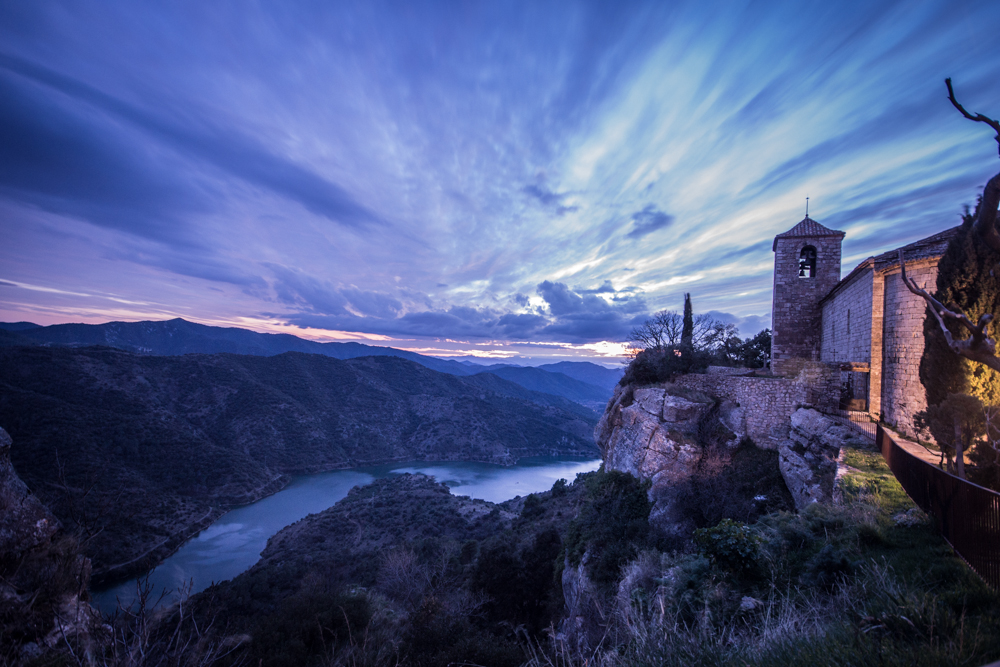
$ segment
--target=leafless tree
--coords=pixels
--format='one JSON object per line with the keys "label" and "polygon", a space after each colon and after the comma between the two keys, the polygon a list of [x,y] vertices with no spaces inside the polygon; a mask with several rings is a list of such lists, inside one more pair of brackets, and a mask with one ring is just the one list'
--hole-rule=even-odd
{"label": "leafless tree", "polygon": [[733,324],[726,324],[706,314],[695,316],[694,325],[694,334],[693,341],[696,348],[705,350],[716,351],[723,347],[727,340],[734,336],[738,336],[738,328]]}
{"label": "leafless tree", "polygon": [[680,344],[683,323],[681,315],[675,311],[661,310],[648,319],[641,325],[633,329],[629,335],[629,341],[637,343],[636,347],[644,349],[661,349]]}
{"label": "leafless tree", "polygon": [[[658,312],[630,332],[629,341],[636,344],[636,349],[654,349],[659,350],[680,345],[682,339],[683,319],[682,315],[674,311],[663,310]],[[713,350],[724,344],[727,339],[738,334],[737,326],[730,324],[725,324],[706,314],[701,314],[694,317],[693,345],[698,349]]]}
{"label": "leafless tree", "polygon": [[[956,304],[944,305],[907,276],[902,249],[899,258],[903,283],[913,293],[923,298],[934,315],[949,347],[954,353],[1000,372],[1000,358],[996,353],[996,342],[987,334],[987,329],[994,316],[990,313],[981,314],[975,324]],[[996,227],[997,212],[1000,205],[1000,172],[989,180],[985,186],[974,229],[989,247],[1000,253],[1000,234]],[[950,77],[946,82],[950,102],[967,119],[988,124],[996,133],[996,140],[1000,146],[1000,121],[978,114],[969,113],[956,99]],[[969,333],[969,337],[960,340],[955,337],[946,325],[949,320],[959,322]]]}

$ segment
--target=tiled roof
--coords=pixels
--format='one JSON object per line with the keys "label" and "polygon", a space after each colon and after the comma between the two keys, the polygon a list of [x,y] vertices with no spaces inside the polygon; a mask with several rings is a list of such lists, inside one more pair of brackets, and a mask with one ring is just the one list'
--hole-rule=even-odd
{"label": "tiled roof", "polygon": [[901,248],[904,253],[904,260],[908,262],[942,257],[950,240],[954,237],[960,228],[956,226],[899,248],[891,250],[874,257],[869,257],[861,262],[845,277],[836,284],[826,296],[821,299],[821,303],[831,298],[855,278],[858,273],[868,268],[872,268],[878,273],[898,266],[898,253]]}
{"label": "tiled roof", "polygon": [[812,219],[807,216],[805,218],[789,230],[776,236],[772,247],[772,251],[776,250],[776,243],[779,238],[816,237],[831,236],[838,236],[843,237],[846,232],[832,230]]}
{"label": "tiled roof", "polygon": [[956,226],[899,248],[886,252],[874,257],[875,271],[882,271],[898,265],[898,250],[903,250],[905,261],[913,261],[930,258],[941,257],[944,253],[950,240],[956,235],[961,226]]}

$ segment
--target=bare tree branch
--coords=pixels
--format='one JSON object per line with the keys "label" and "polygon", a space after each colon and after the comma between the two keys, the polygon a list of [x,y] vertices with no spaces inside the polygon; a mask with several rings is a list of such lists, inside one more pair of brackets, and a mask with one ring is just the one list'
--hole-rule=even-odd
{"label": "bare tree branch", "polygon": [[[1000,252],[1000,234],[996,227],[997,210],[1000,205],[1000,173],[987,182],[983,194],[975,227],[986,244],[994,250]],[[988,117],[979,113],[973,114],[967,111],[956,99],[950,78],[946,78],[945,82],[948,90],[948,98],[955,108],[966,118],[975,122],[983,122],[990,126],[996,133],[996,140],[1000,152],[1000,121]]]}
{"label": "bare tree branch", "polygon": [[[950,78],[946,78],[945,80],[949,95],[949,99],[955,108],[961,112],[965,118],[978,122],[984,122],[995,130],[997,134],[996,141],[1000,144],[1000,121],[988,117],[980,113],[971,114],[956,100]],[[1000,152],[1000,146],[998,147],[998,152]]]}
{"label": "bare tree branch", "polygon": [[[964,313],[947,308],[925,290],[917,286],[915,282],[906,275],[906,270],[902,249],[898,254],[901,270],[901,277],[904,284],[911,292],[923,298],[935,316],[946,342],[951,350],[957,354],[977,363],[981,363],[1000,372],[1000,357],[996,357],[996,342],[986,334],[986,328],[994,317],[988,312],[980,316],[977,323],[973,324]],[[956,340],[946,324],[945,319],[956,320],[970,331],[970,336],[963,340]]]}

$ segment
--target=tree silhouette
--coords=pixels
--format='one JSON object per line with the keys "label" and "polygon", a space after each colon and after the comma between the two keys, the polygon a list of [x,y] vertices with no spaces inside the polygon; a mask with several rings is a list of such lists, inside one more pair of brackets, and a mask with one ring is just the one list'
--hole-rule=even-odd
{"label": "tree silhouette", "polygon": [[[982,313],[975,324],[954,302],[946,305],[920,287],[907,276],[902,250],[899,250],[899,258],[903,282],[911,292],[923,298],[936,320],[948,347],[955,353],[972,361],[1000,371],[1000,358],[996,353],[996,342],[987,334],[987,328],[994,317],[990,312]],[[983,243],[1000,253],[1000,234],[996,227],[997,210],[1000,205],[1000,172],[987,181],[977,212],[974,228]],[[956,100],[950,77],[946,82],[950,102],[967,118],[976,122],[984,122],[997,132],[996,140],[1000,145],[1000,121],[978,114],[971,114]],[[947,325],[951,322],[956,323],[960,328],[968,331],[968,337],[960,340]]]}
{"label": "tree silhouette", "polygon": [[694,323],[693,310],[691,302],[690,293],[685,293],[682,334],[681,339],[681,344],[687,347],[693,347],[694,341]]}

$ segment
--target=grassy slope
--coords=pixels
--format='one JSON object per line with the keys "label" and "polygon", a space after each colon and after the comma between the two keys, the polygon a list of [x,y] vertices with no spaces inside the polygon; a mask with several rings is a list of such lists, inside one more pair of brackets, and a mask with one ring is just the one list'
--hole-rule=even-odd
{"label": "grassy slope", "polygon": [[[813,506],[802,512],[765,515],[747,533],[763,540],[746,569],[722,563],[734,550],[658,557],[644,567],[666,585],[653,589],[635,589],[633,597],[653,604],[616,610],[630,638],[623,651],[601,653],[591,664],[620,665],[846,666],[851,665],[981,665],[1000,658],[1000,594],[988,588],[951,550],[928,519],[909,500],[878,453],[853,449],[843,451],[843,461],[850,468],[842,480],[843,503]],[[631,576],[636,579],[643,566],[635,565]]]}

